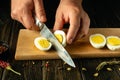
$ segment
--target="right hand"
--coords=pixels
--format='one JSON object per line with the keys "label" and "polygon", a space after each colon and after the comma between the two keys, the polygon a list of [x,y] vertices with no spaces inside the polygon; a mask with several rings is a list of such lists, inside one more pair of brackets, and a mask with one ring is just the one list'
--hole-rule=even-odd
{"label": "right hand", "polygon": [[36,25],[34,20],[34,16],[36,15],[38,19],[42,22],[46,22],[47,18],[46,20],[46,16],[44,8],[43,1],[41,0],[11,0],[11,15],[12,19],[14,19],[22,23],[25,28],[33,30],[39,30],[39,29]]}

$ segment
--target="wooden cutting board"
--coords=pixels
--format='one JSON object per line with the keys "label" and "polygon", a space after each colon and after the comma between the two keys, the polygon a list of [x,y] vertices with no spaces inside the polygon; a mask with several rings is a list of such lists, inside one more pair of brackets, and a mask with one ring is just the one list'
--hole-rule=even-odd
{"label": "wooden cutting board", "polygon": [[[109,36],[113,35],[118,36],[120,37],[120,28],[90,28],[89,32],[87,36],[75,42],[70,45],[68,45],[65,47],[67,51],[68,51],[72,58],[88,58],[105,57],[120,57],[120,50],[112,51],[110,50],[106,47],[105,47],[101,49],[99,49],[93,48],[89,42],[89,36],[92,34],[100,33],[106,36],[106,37]],[[59,59],[59,58],[56,51],[53,49],[52,49],[48,51],[41,51],[36,48],[34,44],[34,40],[35,38],[40,36],[39,33],[40,32],[25,29],[21,29],[19,33],[17,45],[16,49],[15,58],[17,60],[35,60],[40,59],[38,60],[45,59]]]}

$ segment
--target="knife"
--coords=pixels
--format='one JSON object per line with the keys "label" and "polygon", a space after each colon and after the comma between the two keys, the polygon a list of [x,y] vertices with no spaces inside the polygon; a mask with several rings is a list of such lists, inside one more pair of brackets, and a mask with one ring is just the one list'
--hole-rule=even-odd
{"label": "knife", "polygon": [[69,65],[73,67],[76,67],[72,59],[69,54],[65,49],[59,42],[53,34],[48,28],[45,24],[39,21],[38,18],[35,18],[36,22],[36,24],[40,29],[40,35],[48,39],[53,45],[56,50],[59,57]]}

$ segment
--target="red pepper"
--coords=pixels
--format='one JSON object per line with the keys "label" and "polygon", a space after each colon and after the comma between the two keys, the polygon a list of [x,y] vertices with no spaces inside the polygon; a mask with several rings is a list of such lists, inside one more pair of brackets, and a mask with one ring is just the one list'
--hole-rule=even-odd
{"label": "red pepper", "polygon": [[22,74],[12,69],[9,63],[2,60],[0,60],[0,67],[4,68],[13,72],[16,74],[20,75]]}

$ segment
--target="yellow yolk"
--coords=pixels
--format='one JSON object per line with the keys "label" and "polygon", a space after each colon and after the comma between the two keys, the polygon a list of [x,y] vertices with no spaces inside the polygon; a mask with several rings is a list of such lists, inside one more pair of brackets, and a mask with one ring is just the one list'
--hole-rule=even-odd
{"label": "yellow yolk", "polygon": [[93,36],[91,39],[94,43],[99,44],[103,42],[104,42],[104,40],[102,36],[96,35],[97,36]]}
{"label": "yellow yolk", "polygon": [[44,48],[48,48],[50,45],[49,41],[45,39],[42,39],[38,41],[39,45]]}
{"label": "yellow yolk", "polygon": [[60,34],[55,34],[55,36],[62,45],[63,40],[63,36]]}
{"label": "yellow yolk", "polygon": [[104,35],[100,34],[93,34],[91,35],[90,35],[89,39],[92,46],[96,48],[103,48],[104,47],[106,43],[106,39]]}
{"label": "yellow yolk", "polygon": [[120,45],[120,39],[118,38],[110,37],[112,38],[108,38],[107,42],[109,42],[107,43],[115,46],[116,45]]}

